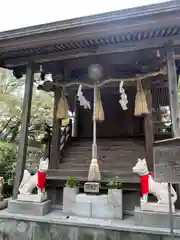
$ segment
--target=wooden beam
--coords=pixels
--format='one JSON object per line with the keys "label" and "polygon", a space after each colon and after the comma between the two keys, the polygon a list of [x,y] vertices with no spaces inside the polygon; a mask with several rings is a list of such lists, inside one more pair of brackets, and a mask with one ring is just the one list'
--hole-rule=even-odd
{"label": "wooden beam", "polygon": [[168,45],[166,48],[167,52],[166,58],[167,58],[168,79],[169,92],[170,108],[171,112],[172,128],[173,136],[176,137],[180,137],[180,115],[179,106],[178,93],[177,78],[176,69],[175,58],[174,53],[172,48],[173,47]]}
{"label": "wooden beam", "polygon": [[88,56],[92,56],[108,54],[113,53],[121,53],[125,52],[136,51],[144,49],[156,49],[163,48],[163,47],[168,41],[172,40],[174,46],[180,45],[180,36],[170,36],[172,37],[167,37],[165,38],[161,37],[157,38],[138,41],[135,41],[127,43],[115,44],[111,44],[104,46],[100,46],[97,48],[78,48],[74,50],[61,51],[52,53],[46,53],[42,54],[34,55],[30,57],[19,57],[16,59],[10,59],[4,60],[4,64],[7,68],[11,68],[19,66],[26,65],[29,60],[33,61],[37,63],[41,63],[54,61],[72,59],[84,57]]}
{"label": "wooden beam", "polygon": [[33,66],[30,62],[27,66],[26,78],[25,85],[25,90],[23,103],[21,121],[20,141],[19,144],[18,155],[16,169],[15,182],[13,190],[13,199],[16,199],[17,197],[20,183],[23,176],[26,160],[27,151],[28,141],[28,130],[29,126],[31,109],[31,105],[33,89]]}
{"label": "wooden beam", "polygon": [[56,89],[55,91],[54,98],[54,104],[53,121],[52,138],[51,147],[50,160],[50,164],[49,169],[57,169],[57,168],[59,164],[60,158],[60,142],[61,124],[61,120],[57,119],[56,115],[57,113],[58,102],[59,102],[61,96],[61,92],[60,89]]}
{"label": "wooden beam", "polygon": [[151,83],[150,79],[148,79],[144,81],[144,87],[146,95],[147,105],[149,110],[149,114],[145,115],[144,120],[144,126],[145,138],[145,142],[146,156],[149,168],[150,169],[152,170],[153,166],[153,149],[154,137],[154,133],[152,117],[152,100],[151,87]]}

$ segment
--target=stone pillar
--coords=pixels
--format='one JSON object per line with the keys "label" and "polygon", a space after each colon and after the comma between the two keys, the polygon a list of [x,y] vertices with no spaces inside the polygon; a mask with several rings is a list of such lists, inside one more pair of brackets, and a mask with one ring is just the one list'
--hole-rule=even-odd
{"label": "stone pillar", "polygon": [[25,87],[24,97],[22,110],[21,123],[20,138],[18,152],[18,157],[17,159],[15,181],[13,191],[13,199],[16,199],[18,194],[19,186],[23,176],[26,160],[27,153],[28,139],[28,131],[30,119],[31,107],[33,88],[34,75],[33,72],[33,64],[29,63],[27,66],[26,76]]}

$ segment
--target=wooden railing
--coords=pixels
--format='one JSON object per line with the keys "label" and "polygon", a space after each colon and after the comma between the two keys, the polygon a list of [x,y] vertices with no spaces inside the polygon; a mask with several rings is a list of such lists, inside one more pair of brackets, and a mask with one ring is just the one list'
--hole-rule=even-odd
{"label": "wooden railing", "polygon": [[[72,121],[70,120],[68,124],[64,127],[62,127],[60,135],[60,147],[59,149],[61,157],[63,153],[65,148],[66,147],[68,142],[69,142],[71,138],[72,126]],[[47,126],[49,127],[46,130],[45,136],[43,140],[43,144],[45,144],[44,157],[49,157],[50,159],[51,147],[52,131],[52,127]]]}
{"label": "wooden railing", "polygon": [[68,125],[67,125],[61,130],[60,145],[60,155],[62,156],[63,153],[67,145],[71,138],[72,126],[72,121],[70,120]]}

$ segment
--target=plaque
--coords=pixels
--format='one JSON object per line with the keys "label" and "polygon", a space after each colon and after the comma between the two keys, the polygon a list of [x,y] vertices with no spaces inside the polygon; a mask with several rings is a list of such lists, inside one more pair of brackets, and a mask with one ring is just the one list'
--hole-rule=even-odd
{"label": "plaque", "polygon": [[89,193],[99,193],[100,185],[99,183],[95,182],[86,182],[84,185],[84,192]]}
{"label": "plaque", "polygon": [[180,183],[180,138],[172,138],[174,139],[170,139],[162,141],[155,142],[153,147],[153,151],[154,171],[154,179],[157,181],[163,182]]}

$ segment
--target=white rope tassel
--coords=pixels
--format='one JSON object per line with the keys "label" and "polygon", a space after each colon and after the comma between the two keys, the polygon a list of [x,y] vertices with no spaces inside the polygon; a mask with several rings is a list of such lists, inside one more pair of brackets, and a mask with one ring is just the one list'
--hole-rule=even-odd
{"label": "white rope tassel", "polygon": [[80,106],[83,106],[85,110],[86,109],[91,109],[90,103],[85,97],[83,94],[82,87],[82,85],[79,85],[78,91],[77,94],[79,103],[80,101]]}
{"label": "white rope tassel", "polygon": [[126,111],[128,109],[127,105],[128,103],[127,96],[125,92],[125,89],[123,87],[124,81],[121,81],[119,85],[119,89],[120,97],[121,97],[119,101],[120,105],[121,105],[122,109]]}
{"label": "white rope tassel", "polygon": [[101,179],[101,176],[98,163],[97,156],[97,152],[96,135],[96,87],[94,84],[94,98],[93,115],[93,136],[92,153],[92,158],[91,163],[89,168],[88,177],[88,181],[93,182],[94,180],[94,182],[98,181],[98,183]]}

